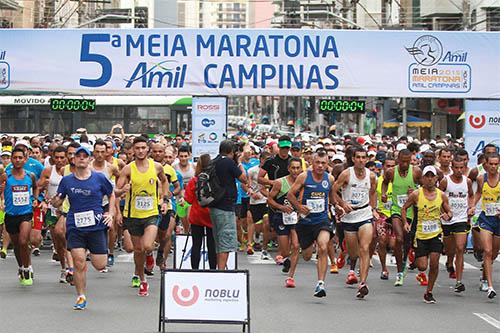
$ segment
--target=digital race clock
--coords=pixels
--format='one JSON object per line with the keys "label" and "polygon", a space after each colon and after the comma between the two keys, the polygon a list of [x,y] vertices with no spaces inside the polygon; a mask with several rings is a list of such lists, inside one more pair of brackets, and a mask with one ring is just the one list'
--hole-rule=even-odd
{"label": "digital race clock", "polygon": [[319,112],[330,112],[353,113],[365,113],[365,106],[366,102],[359,100],[346,100],[338,99],[334,100],[328,99],[319,99]]}
{"label": "digital race clock", "polygon": [[95,112],[96,108],[96,99],[86,99],[64,98],[52,98],[49,100],[51,111],[72,112]]}

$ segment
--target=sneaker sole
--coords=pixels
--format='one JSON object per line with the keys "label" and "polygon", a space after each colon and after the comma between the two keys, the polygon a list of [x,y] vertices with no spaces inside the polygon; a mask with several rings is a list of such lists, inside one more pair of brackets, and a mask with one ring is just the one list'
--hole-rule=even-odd
{"label": "sneaker sole", "polygon": [[138,294],[139,297],[148,297],[149,295],[149,293],[145,294]]}
{"label": "sneaker sole", "polygon": [[326,292],[323,290],[319,292],[314,294],[314,298],[315,297],[319,298],[326,297]]}
{"label": "sneaker sole", "polygon": [[435,301],[430,301],[424,300],[424,303],[429,304],[434,304],[437,302]]}
{"label": "sneaker sole", "polygon": [[489,297],[487,298],[492,299],[496,297],[496,292],[493,292],[487,296]]}

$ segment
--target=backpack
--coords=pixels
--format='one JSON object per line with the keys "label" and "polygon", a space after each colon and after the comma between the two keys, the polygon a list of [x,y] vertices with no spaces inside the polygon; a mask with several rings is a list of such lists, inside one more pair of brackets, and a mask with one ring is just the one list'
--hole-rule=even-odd
{"label": "backpack", "polygon": [[220,201],[224,197],[225,193],[225,188],[222,186],[216,173],[216,164],[220,159],[219,157],[210,161],[210,162],[203,170],[198,176],[196,186],[196,196],[199,203],[201,207],[212,207]]}

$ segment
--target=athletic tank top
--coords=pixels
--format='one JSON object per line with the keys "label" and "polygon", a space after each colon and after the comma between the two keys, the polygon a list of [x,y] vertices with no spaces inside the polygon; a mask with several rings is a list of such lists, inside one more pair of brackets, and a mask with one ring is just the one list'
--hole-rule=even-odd
{"label": "athletic tank top", "polygon": [[33,179],[30,173],[23,171],[24,175],[22,179],[16,179],[12,174],[10,170],[7,174],[4,193],[5,209],[6,214],[14,216],[29,214],[33,212]]}
{"label": "athletic tank top", "polygon": [[[391,214],[401,214],[401,208],[408,199],[408,190],[416,188],[413,178],[413,169],[411,165],[409,168],[406,177],[401,177],[399,170],[399,166],[396,166],[394,170],[394,175],[392,191],[392,199]],[[407,217],[412,218],[413,214],[413,210],[407,210]]]}
{"label": "athletic tank top", "polygon": [[157,185],[158,179],[154,161],[150,159],[147,159],[149,166],[147,171],[143,173],[139,171],[135,161],[130,164],[131,173],[130,177],[131,181],[131,188],[126,197],[126,202],[123,216],[131,218],[148,218],[159,214],[158,207],[158,202]]}
{"label": "athletic tank top", "polygon": [[356,178],[354,167],[349,167],[349,181],[346,187],[342,189],[342,199],[353,207],[353,211],[345,215],[340,219],[344,223],[356,223],[369,220],[373,218],[372,208],[369,203],[369,195],[371,182],[370,179],[370,170],[365,167],[365,175],[363,179]]}
{"label": "athletic tank top", "polygon": [[311,170],[308,170],[306,180],[305,180],[302,204],[308,206],[311,212],[305,217],[301,219],[300,223],[303,224],[315,225],[320,223],[329,222],[328,215],[328,203],[329,201],[328,196],[332,185],[329,181],[329,173],[324,172],[321,182],[316,182],[313,177]]}
{"label": "athletic tank top", "polygon": [[[291,203],[287,200],[287,195],[290,188],[291,187],[287,179],[287,176],[278,179],[281,183],[281,188],[275,200],[278,204],[292,207]],[[298,223],[298,216],[295,211],[289,214],[283,212],[275,209],[274,219],[275,218],[279,219],[280,223],[282,220],[284,225],[292,225]]]}
{"label": "athletic tank top", "polygon": [[182,175],[183,183],[184,183],[186,187],[192,177],[194,177],[195,173],[195,169],[192,163],[188,162],[189,167],[186,171],[182,170],[180,164],[175,165],[174,169],[176,170]]}
{"label": "athletic tank top", "polygon": [[467,212],[468,204],[468,194],[467,177],[462,175],[462,179],[461,183],[457,184],[453,182],[450,175],[446,176],[447,182],[447,186],[445,192],[449,199],[449,203],[453,216],[450,221],[442,220],[442,225],[450,225],[456,223],[463,222],[467,222],[468,218]]}
{"label": "athletic tank top", "polygon": [[[114,175],[110,175],[109,172],[109,162],[105,161],[104,160],[104,165],[103,170],[96,170],[94,166],[94,164],[92,161],[92,170],[98,173],[100,173],[104,175],[110,182],[112,184],[113,190],[115,187],[115,181],[112,180],[112,178],[115,178]],[[106,195],[103,197],[102,204],[103,207],[109,204],[109,197]],[[113,166],[114,164],[114,159],[113,161]]]}
{"label": "athletic tank top", "polygon": [[431,239],[440,235],[442,231],[440,219],[442,202],[442,192],[438,189],[436,189],[436,198],[432,201],[427,199],[424,194],[424,189],[420,187],[418,194],[418,202],[417,204],[418,214],[416,230],[416,239],[423,240]]}
{"label": "athletic tank top", "polygon": [[495,184],[497,185],[492,186],[488,183],[487,172],[484,175],[484,182],[481,195],[482,201],[482,210],[486,216],[496,216],[497,212],[500,207],[500,180]]}
{"label": "athletic tank top", "polygon": [[392,182],[388,184],[387,195],[388,199],[386,203],[383,202],[381,196],[382,198],[382,184],[384,179],[383,175],[379,177],[378,176],[377,185],[377,205],[378,211],[382,213],[385,217],[390,217],[391,213],[392,199]]}
{"label": "athletic tank top", "polygon": [[[48,198],[50,199],[54,197],[57,193],[57,190],[60,183],[63,177],[63,176],[58,173],[55,166],[51,166],[51,173],[49,178],[49,182],[47,190]],[[55,208],[49,202],[49,207],[51,210],[51,214],[52,212],[54,217],[55,215]]]}

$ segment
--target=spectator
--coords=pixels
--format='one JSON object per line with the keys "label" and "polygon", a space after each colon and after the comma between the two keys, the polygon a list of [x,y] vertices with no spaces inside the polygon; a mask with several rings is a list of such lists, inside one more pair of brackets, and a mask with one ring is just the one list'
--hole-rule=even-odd
{"label": "spectator", "polygon": [[217,265],[219,270],[225,270],[229,254],[231,252],[237,251],[238,247],[237,236],[235,210],[235,203],[237,198],[236,179],[248,185],[248,181],[245,175],[234,161],[234,144],[229,140],[225,140],[221,142],[219,149],[219,154],[214,161],[216,173],[220,183],[221,187],[225,189],[225,193],[222,199],[220,200],[210,208],[210,216],[213,227],[213,232],[217,255]]}
{"label": "spectator", "polygon": [[200,206],[196,197],[196,189],[197,177],[210,162],[210,154],[203,154],[200,157],[196,165],[194,177],[189,181],[185,190],[185,199],[191,206],[189,213],[188,219],[191,226],[192,241],[191,262],[191,267],[194,269],[199,269],[200,255],[203,240],[203,236],[206,235],[206,244],[208,251],[209,268],[213,270],[217,268],[217,258],[214,239],[212,229],[212,223],[210,219],[210,213],[209,208],[203,208]]}

